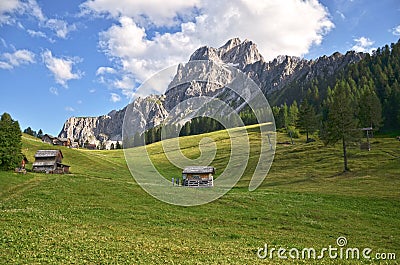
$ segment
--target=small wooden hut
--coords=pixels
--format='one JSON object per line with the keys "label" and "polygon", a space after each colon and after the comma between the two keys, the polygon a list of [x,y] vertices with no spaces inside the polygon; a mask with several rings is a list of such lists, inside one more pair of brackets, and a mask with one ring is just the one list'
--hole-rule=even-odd
{"label": "small wooden hut", "polygon": [[35,161],[33,164],[32,170],[35,172],[52,173],[58,174],[69,173],[69,170],[70,166],[63,164],[62,163],[63,155],[61,151],[62,150],[38,150],[35,155]]}
{"label": "small wooden hut", "polygon": [[213,187],[213,174],[215,174],[215,168],[211,166],[188,166],[190,167],[185,167],[182,173],[183,185],[183,186],[194,187]]}

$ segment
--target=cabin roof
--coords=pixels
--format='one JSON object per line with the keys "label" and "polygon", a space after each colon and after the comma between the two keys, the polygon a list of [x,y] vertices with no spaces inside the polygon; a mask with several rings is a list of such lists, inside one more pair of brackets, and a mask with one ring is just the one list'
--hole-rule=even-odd
{"label": "cabin roof", "polygon": [[50,139],[54,139],[58,138],[49,134],[45,134],[42,138],[46,137],[46,136],[50,138]]}
{"label": "cabin roof", "polygon": [[56,157],[60,152],[62,159],[63,157],[61,150],[38,150],[35,155],[35,158],[47,158]]}
{"label": "cabin roof", "polygon": [[215,173],[215,168],[211,166],[189,166],[184,168],[182,173],[185,174],[206,174],[211,173],[211,174]]}

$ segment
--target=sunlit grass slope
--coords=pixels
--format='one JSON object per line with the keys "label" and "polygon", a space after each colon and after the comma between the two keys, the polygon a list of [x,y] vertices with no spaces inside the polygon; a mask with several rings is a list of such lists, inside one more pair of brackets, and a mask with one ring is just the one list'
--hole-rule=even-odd
{"label": "sunlit grass slope", "polygon": [[[342,164],[340,147],[324,147],[321,142],[305,144],[303,139],[295,140],[295,145],[277,145],[276,156],[270,172],[260,188],[253,192],[248,192],[248,185],[258,159],[257,146],[260,136],[256,127],[249,127],[251,152],[245,175],[233,190],[220,199],[205,205],[194,207],[180,207],[163,203],[144,192],[136,183],[126,167],[123,150],[103,151],[75,150],[61,147],[65,158],[63,162],[72,166],[70,175],[51,175],[30,173],[22,176],[11,172],[0,172],[0,264],[24,263],[65,264],[77,263],[100,264],[110,263],[117,264],[273,264],[286,262],[277,258],[261,260],[256,256],[257,249],[267,243],[272,247],[298,248],[313,247],[317,249],[336,245],[337,236],[346,236],[349,247],[372,248],[374,252],[394,252],[400,255],[400,142],[394,139],[377,138],[372,140],[371,152],[361,151],[356,145],[350,149],[350,173],[340,174]],[[213,164],[220,172],[225,166],[230,156],[230,144],[225,131],[181,138],[182,153],[193,158],[200,154],[198,148],[199,140],[205,136],[215,140],[219,150]],[[147,146],[152,159],[161,173],[171,175],[180,174],[180,170],[169,163],[162,152],[160,142]],[[31,167],[36,150],[53,148],[31,137],[23,135],[23,151],[30,162],[27,167]],[[339,260],[324,259],[320,260],[296,260],[296,263],[333,264]],[[278,142],[289,140],[282,134],[278,134]],[[354,260],[348,262],[356,264],[371,262]]]}

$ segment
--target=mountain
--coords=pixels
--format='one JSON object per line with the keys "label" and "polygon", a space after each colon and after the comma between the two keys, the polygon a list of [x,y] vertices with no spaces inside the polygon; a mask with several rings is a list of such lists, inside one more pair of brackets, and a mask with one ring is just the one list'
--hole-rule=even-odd
{"label": "mountain", "polygon": [[[232,70],[227,68],[216,70],[212,62],[219,64],[225,64],[241,71],[258,85],[269,100],[271,105],[281,104],[287,101],[300,100],[304,94],[304,88],[308,86],[313,79],[326,79],[334,75],[350,64],[360,61],[365,55],[361,53],[349,52],[345,54],[335,53],[330,56],[323,56],[315,60],[308,60],[291,56],[279,56],[272,61],[266,62],[258,50],[256,44],[249,40],[241,41],[238,37],[230,40],[224,45],[218,48],[205,46],[198,49],[191,55],[188,63],[179,65],[172,81],[169,85],[164,95],[151,95],[145,98],[138,98],[120,111],[112,111],[108,114],[98,117],[71,117],[65,123],[59,135],[66,138],[77,139],[81,142],[89,141],[91,143],[108,145],[113,142],[122,140],[122,127],[125,114],[127,110],[132,111],[138,110],[139,116],[131,121],[130,125],[143,131],[161,124],[171,111],[180,103],[194,97],[205,96],[223,99],[229,105],[240,111],[245,105],[237,93],[227,90],[225,85],[231,82],[234,74]],[[190,111],[194,108],[189,105],[185,111]],[[146,118],[139,113],[147,113]]]}

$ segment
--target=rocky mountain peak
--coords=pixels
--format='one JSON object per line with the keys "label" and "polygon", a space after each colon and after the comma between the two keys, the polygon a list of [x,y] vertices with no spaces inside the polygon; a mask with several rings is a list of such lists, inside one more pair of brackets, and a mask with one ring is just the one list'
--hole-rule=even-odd
{"label": "rocky mountain peak", "polygon": [[241,44],[241,40],[238,38],[233,38],[229,40],[224,44],[224,45],[219,48],[219,50],[223,50],[227,51],[231,49],[236,46],[240,45]]}
{"label": "rocky mountain peak", "polygon": [[264,61],[263,57],[259,52],[256,44],[251,41],[246,39],[242,42],[239,38],[234,38],[229,40],[222,46],[216,49],[208,46],[204,46],[196,50],[190,57],[190,61],[199,60],[210,60],[214,61],[218,63],[225,63],[238,68],[243,69],[246,65],[254,63],[258,61]]}
{"label": "rocky mountain peak", "polygon": [[222,63],[222,62],[219,56],[217,49],[207,46],[203,46],[195,51],[190,57],[189,61],[202,60],[209,60],[217,62]]}

